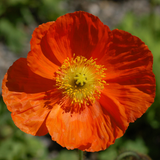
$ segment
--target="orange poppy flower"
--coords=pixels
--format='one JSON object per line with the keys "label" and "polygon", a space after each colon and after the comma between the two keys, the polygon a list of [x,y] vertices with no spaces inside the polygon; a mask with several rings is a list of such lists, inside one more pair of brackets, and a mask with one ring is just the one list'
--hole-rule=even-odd
{"label": "orange poppy flower", "polygon": [[79,12],[70,13],[60,17],[55,22],[51,22],[40,25],[33,33],[31,41],[31,50],[28,54],[27,58],[20,58],[10,67],[3,80],[2,89],[3,98],[15,124],[18,128],[27,133],[40,136],[47,134],[49,132],[53,140],[68,149],[72,149],[76,148],[87,151],[98,151],[106,149],[110,145],[114,143],[115,139],[121,137],[126,130],[130,122],[133,122],[143,114],[154,101],[155,93],[155,79],[152,71],[153,57],[149,49],[138,37],[134,36],[127,32],[117,29],[111,30],[105,25],[95,16],[80,10]]}

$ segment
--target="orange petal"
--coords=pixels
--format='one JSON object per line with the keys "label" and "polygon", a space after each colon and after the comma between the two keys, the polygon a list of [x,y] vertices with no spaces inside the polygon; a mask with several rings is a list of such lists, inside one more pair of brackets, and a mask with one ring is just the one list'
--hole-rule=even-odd
{"label": "orange petal", "polygon": [[44,92],[29,94],[22,92],[17,92],[9,91],[4,85],[2,95],[5,103],[6,103],[8,110],[9,110],[13,113],[11,115],[14,122],[17,127],[23,131],[29,134],[41,136],[46,134],[48,133],[48,129],[46,127],[46,119],[48,115],[48,114],[52,108],[61,98],[61,97],[58,93],[53,90],[52,91]]}
{"label": "orange petal", "polygon": [[[125,120],[128,122],[133,122],[138,118],[142,116],[151,105],[154,101],[155,95],[155,82],[153,74],[150,78],[149,76],[147,80],[146,76],[144,79],[145,79],[144,83],[141,83],[142,81],[139,83],[135,84],[130,83],[132,84],[123,85],[116,83],[111,83],[108,85],[104,87],[106,88],[102,91],[102,95],[100,99],[100,104],[104,107],[107,112],[111,113],[111,115],[113,118],[114,119],[121,124],[121,120],[117,119],[121,117],[123,117],[121,119]],[[108,101],[112,101],[117,105],[112,105],[112,110],[107,106],[108,102]],[[120,113],[117,112],[121,111]],[[137,80],[136,78],[135,81]]]}
{"label": "orange petal", "polygon": [[72,13],[71,13],[65,15],[58,18],[55,22],[49,29],[48,33],[44,36],[42,46],[42,50],[48,50],[45,54],[47,58],[47,56],[54,62],[55,56],[57,60],[58,61],[62,63],[63,63],[64,59],[68,57],[71,58],[74,53],[76,57],[77,56],[83,56],[89,58],[92,56],[93,58],[97,58],[100,54],[105,54],[101,51],[108,45],[110,29],[101,22],[98,17],[97,17],[86,12],[80,11]]}
{"label": "orange petal", "polygon": [[[141,116],[154,101],[155,93],[155,79],[154,75],[152,71],[153,58],[152,54],[148,48],[138,37],[134,36],[127,32],[120,30],[116,29],[112,31],[113,35],[112,44],[111,44],[105,57],[98,62],[104,64],[107,69],[106,72],[106,82],[110,85],[106,85],[103,91],[103,95],[104,94],[100,100],[105,107],[105,102],[109,98],[113,101],[117,103],[117,104],[124,112],[123,116],[127,119],[128,122],[132,122]],[[106,100],[104,97],[105,94]]]}
{"label": "orange petal", "polygon": [[[116,102],[119,107],[125,111],[123,115],[127,120],[128,122],[132,122],[141,116],[154,101],[155,93],[155,79],[154,75],[152,71],[153,58],[152,54],[148,48],[138,37],[134,36],[127,32],[116,29],[112,31],[113,35],[112,43],[109,48],[108,52],[104,58],[99,61],[100,63],[104,64],[107,69],[106,72],[106,76],[105,80],[110,85],[106,85],[103,93],[106,97],[107,100],[109,98]],[[99,99],[105,104],[103,101],[106,99],[104,98]]]}
{"label": "orange petal", "polygon": [[[39,26],[39,27],[34,30],[31,41],[31,51],[28,53],[27,60],[29,66],[32,71],[41,76],[50,79],[54,79],[54,72],[57,71],[58,67],[56,64],[52,63],[49,58],[45,56],[41,48],[42,39],[47,32],[49,28],[55,22],[50,22],[40,25]],[[46,52],[45,50],[44,52]]]}
{"label": "orange petal", "polygon": [[12,118],[17,127],[18,127],[23,131],[27,133],[29,133],[33,135],[44,135],[49,132],[48,131],[45,124],[45,120],[53,105],[59,101],[61,97],[60,96],[56,91],[53,86],[55,83],[54,81],[47,79],[44,78],[34,74],[29,68],[27,65],[27,62],[25,58],[21,58],[15,62],[9,69],[3,80],[2,85],[2,93],[3,99],[6,104],[9,111],[13,112],[12,114]]}
{"label": "orange petal", "polygon": [[93,106],[85,107],[85,109],[80,113],[75,113],[66,112],[58,105],[54,106],[47,119],[46,125],[53,140],[60,144],[62,146],[67,148],[68,149],[72,149],[77,148],[85,151],[89,151],[92,152],[106,149],[109,145],[113,144],[116,138],[122,136],[123,132],[120,127],[116,123],[110,116],[106,111],[104,113],[103,109],[97,101]]}
{"label": "orange petal", "polygon": [[107,68],[106,73],[106,80],[108,81],[112,81],[112,79],[120,79],[131,78],[138,75],[144,74],[148,70],[152,71],[153,57],[151,52],[145,44],[138,37],[134,36],[127,32],[120,30],[116,29],[112,31],[113,37],[112,42],[107,50],[108,50],[104,56],[98,63],[102,64]]}
{"label": "orange petal", "polygon": [[9,69],[6,76],[6,82],[3,83],[5,84],[9,91],[17,92],[34,93],[42,92],[53,89],[55,84],[55,81],[53,80],[47,79],[35,74],[35,73],[31,71],[29,67],[27,66],[27,62],[26,58],[21,58],[14,62],[14,63]]}
{"label": "orange petal", "polygon": [[[11,115],[14,122],[16,126],[24,132],[30,134],[35,135],[42,136],[48,133],[48,131],[46,127],[46,124],[44,123],[47,116],[50,111],[50,109],[48,109],[45,107],[44,106],[44,102],[41,101],[36,98],[39,98],[36,93],[35,95],[32,95],[33,98],[33,96],[37,97],[35,98],[30,99],[32,98],[30,96],[22,95],[27,97],[22,97],[29,99],[26,101],[24,101],[20,99],[19,100],[19,101],[22,101],[16,104],[13,105],[16,107],[22,107],[22,104],[23,103],[27,102],[26,103],[23,107],[28,109],[25,110],[21,112],[13,112]],[[17,97],[16,98],[18,101]],[[14,103],[16,103],[15,101]]]}

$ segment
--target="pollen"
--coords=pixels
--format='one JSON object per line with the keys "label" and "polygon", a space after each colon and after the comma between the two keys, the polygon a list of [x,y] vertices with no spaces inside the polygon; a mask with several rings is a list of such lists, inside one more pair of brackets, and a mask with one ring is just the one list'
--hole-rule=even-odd
{"label": "pollen", "polygon": [[96,59],[92,58],[88,59],[82,56],[77,56],[77,57],[70,59],[69,58],[65,59],[65,60],[62,65],[56,73],[57,73],[56,80],[56,85],[58,89],[62,91],[63,95],[69,97],[69,100],[70,98],[72,104],[77,104],[80,106],[84,104],[84,105],[88,105],[95,102],[95,100],[100,98],[101,91],[104,87],[104,84],[107,83],[103,80],[105,76],[106,78],[105,70],[108,70],[102,65],[97,65],[96,63]]}

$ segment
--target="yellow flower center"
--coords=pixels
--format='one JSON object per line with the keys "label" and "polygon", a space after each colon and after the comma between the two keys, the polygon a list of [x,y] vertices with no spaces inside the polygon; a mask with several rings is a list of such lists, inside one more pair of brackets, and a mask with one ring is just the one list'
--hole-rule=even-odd
{"label": "yellow flower center", "polygon": [[81,73],[76,73],[76,76],[74,77],[75,81],[75,84],[78,86],[84,86],[87,81],[87,78],[85,74]]}
{"label": "yellow flower center", "polygon": [[85,105],[89,105],[90,103],[94,103],[96,99],[100,98],[101,91],[104,87],[105,82],[106,83],[103,79],[105,75],[104,71],[107,70],[101,65],[97,65],[96,63],[96,59],[91,59],[93,58],[88,59],[82,56],[77,56],[76,58],[68,59],[70,58],[65,59],[65,60],[60,68],[57,72],[56,81],[56,86],[61,90],[64,95],[70,98],[72,104],[78,104],[80,107],[83,103]]}

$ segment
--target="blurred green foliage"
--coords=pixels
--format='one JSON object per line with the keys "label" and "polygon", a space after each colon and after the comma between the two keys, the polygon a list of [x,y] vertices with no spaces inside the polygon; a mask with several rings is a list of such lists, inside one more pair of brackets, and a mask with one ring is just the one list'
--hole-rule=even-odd
{"label": "blurred green foliage", "polygon": [[29,35],[28,34],[29,30],[27,29],[31,28],[34,28],[39,24],[49,21],[53,21],[59,16],[65,13],[65,12],[62,6],[61,0],[31,0],[1,0],[0,3],[0,41],[2,41],[7,44],[8,47],[15,53],[19,53],[22,51],[27,38],[30,39]]}
{"label": "blurred green foliage", "polygon": [[58,157],[53,160],[78,160],[78,155],[76,151],[62,150],[58,156]]}

